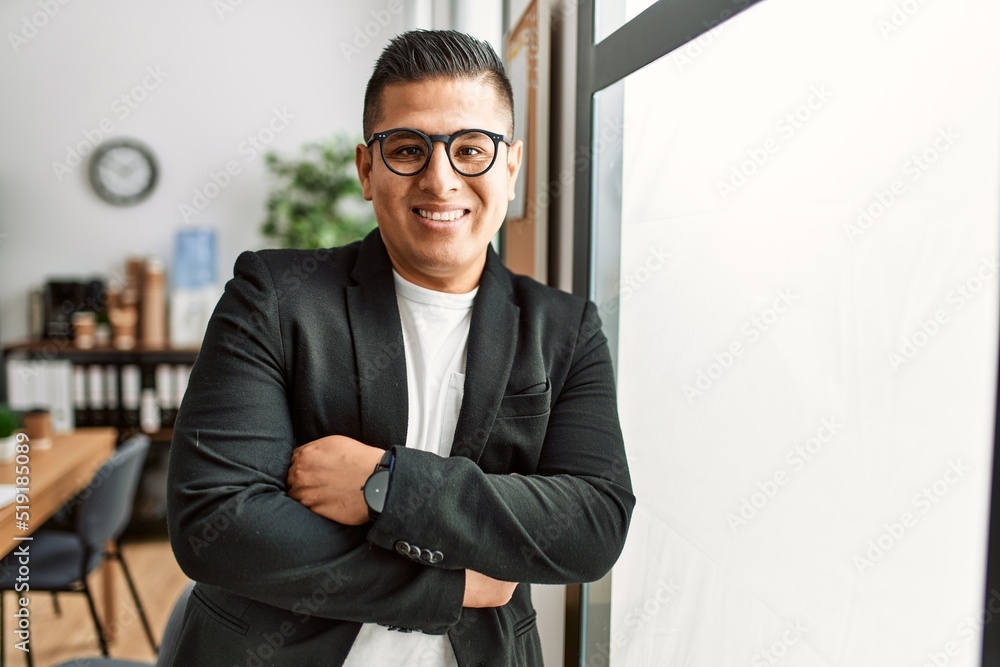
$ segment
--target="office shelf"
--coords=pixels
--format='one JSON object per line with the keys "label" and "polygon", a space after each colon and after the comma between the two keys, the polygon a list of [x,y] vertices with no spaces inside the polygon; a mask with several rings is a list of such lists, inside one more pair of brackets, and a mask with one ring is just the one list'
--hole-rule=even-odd
{"label": "office shelf", "polygon": [[[44,362],[69,362],[74,370],[68,375],[71,386],[62,388],[61,396],[80,398],[73,385],[73,375],[98,367],[97,375],[103,375],[99,383],[106,395],[95,403],[90,400],[89,375],[86,391],[88,398],[86,406],[81,405],[82,398],[67,405],[77,426],[109,426],[117,429],[119,444],[135,433],[141,433],[139,407],[143,390],[157,390],[156,369],[160,366],[192,366],[198,355],[198,348],[144,347],[122,350],[106,346],[83,349],[74,347],[70,340],[31,340],[3,345],[3,372],[6,377],[9,361],[28,362],[30,368],[38,361],[37,369],[44,368]],[[166,534],[166,472],[168,455],[178,404],[157,404],[161,411],[162,427],[155,432],[147,434],[152,442],[140,481],[132,520],[127,531],[129,535]],[[124,396],[123,368],[138,367],[138,396]],[[171,375],[171,388],[166,392],[177,399],[183,391],[176,375]],[[54,394],[51,382],[41,390],[51,398]],[[110,391],[109,374],[115,383],[114,392]],[[128,369],[127,373],[134,381],[136,372]],[[43,401],[41,405],[54,405],[53,401]],[[5,376],[4,387],[8,387]]]}

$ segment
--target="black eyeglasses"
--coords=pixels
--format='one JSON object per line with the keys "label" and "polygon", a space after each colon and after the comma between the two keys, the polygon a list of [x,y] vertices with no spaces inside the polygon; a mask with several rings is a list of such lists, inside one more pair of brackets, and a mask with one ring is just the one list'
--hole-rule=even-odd
{"label": "black eyeglasses", "polygon": [[479,176],[487,172],[495,163],[500,141],[509,146],[513,143],[502,135],[479,129],[465,129],[450,135],[428,135],[412,128],[396,128],[381,132],[375,132],[367,142],[368,147],[377,140],[384,163],[394,173],[404,176],[414,176],[424,170],[429,162],[434,142],[444,142],[449,160],[454,170],[461,175],[469,177]]}

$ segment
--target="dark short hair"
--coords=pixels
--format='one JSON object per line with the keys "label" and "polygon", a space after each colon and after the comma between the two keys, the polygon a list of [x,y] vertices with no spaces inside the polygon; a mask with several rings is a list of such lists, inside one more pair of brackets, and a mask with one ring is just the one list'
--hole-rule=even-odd
{"label": "dark short hair", "polygon": [[472,80],[483,77],[495,90],[505,113],[510,117],[508,132],[513,133],[513,92],[502,62],[490,44],[466,34],[450,30],[414,30],[395,36],[380,55],[366,89],[363,117],[363,132],[366,140],[371,136],[382,114],[382,93],[387,85],[402,83],[412,83],[439,77]]}

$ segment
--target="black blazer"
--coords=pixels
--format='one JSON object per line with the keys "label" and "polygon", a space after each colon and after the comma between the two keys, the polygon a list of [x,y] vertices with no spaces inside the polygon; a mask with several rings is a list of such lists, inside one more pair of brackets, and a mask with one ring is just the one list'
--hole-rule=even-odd
{"label": "black blazer", "polygon": [[[377,228],[362,241],[325,251],[275,250],[241,253],[209,325],[176,422],[169,463],[168,521],[172,548],[184,572],[198,582],[186,611],[177,651],[168,664],[184,666],[276,665],[292,667],[342,665],[363,622],[450,636],[459,666],[543,664],[529,586],[521,585],[504,608],[462,609],[465,568],[507,581],[561,584],[598,580],[612,567],[623,546],[634,502],[618,418],[614,375],[595,304],[509,272],[491,247],[472,310],[464,394],[450,458],[406,448],[407,390],[402,332],[388,255]],[[396,463],[385,509],[376,522],[350,528],[320,517],[286,495],[286,477],[293,448],[332,433],[346,435],[373,446],[395,449]]]}

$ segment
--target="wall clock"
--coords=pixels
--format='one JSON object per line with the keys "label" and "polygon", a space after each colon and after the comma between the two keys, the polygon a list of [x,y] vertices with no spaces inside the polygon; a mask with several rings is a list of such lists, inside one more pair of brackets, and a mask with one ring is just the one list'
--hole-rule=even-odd
{"label": "wall clock", "polygon": [[157,177],[157,165],[152,153],[146,146],[134,140],[121,138],[109,140],[99,145],[92,155],[89,172],[91,183],[96,193],[104,200],[115,205],[124,206],[139,203],[150,195],[156,183]]}

